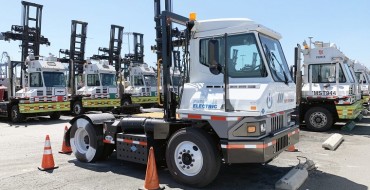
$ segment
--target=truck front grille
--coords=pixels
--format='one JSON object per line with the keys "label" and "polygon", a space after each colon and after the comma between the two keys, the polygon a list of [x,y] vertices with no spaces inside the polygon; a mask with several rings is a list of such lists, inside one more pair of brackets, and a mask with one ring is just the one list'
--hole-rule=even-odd
{"label": "truck front grille", "polygon": [[271,120],[271,132],[277,131],[278,130],[282,128],[283,128],[284,124],[284,115],[277,115],[279,116],[272,117]]}
{"label": "truck front grille", "polygon": [[281,137],[278,139],[277,139],[275,147],[276,151],[277,152],[281,150],[282,149],[283,149],[288,146],[288,136],[286,135],[282,137]]}

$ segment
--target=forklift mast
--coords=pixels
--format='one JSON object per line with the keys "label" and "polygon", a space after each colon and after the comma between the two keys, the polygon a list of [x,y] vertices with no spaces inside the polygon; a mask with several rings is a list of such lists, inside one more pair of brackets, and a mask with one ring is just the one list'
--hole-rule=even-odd
{"label": "forklift mast", "polygon": [[125,54],[126,62],[133,62],[144,63],[144,46],[143,37],[144,35],[140,33],[132,32],[134,33],[125,33],[128,35],[132,35],[133,37],[134,52],[133,54],[129,52],[128,54]]}
{"label": "forklift mast", "polygon": [[94,55],[93,54],[92,59],[105,59],[109,61],[109,65],[113,65],[115,68],[118,76],[119,73],[121,69],[121,56],[123,33],[124,27],[116,25],[111,25],[110,37],[109,48],[107,48],[99,47],[98,51],[104,53],[101,55]]}
{"label": "forklift mast", "polygon": [[[133,32],[128,32],[123,34],[128,35],[128,39],[131,34],[133,37],[133,41],[134,53],[132,53],[131,54],[130,49],[128,54],[125,54],[125,56],[122,60],[123,66],[122,71],[123,69],[123,77],[126,78],[129,76],[129,71],[128,69],[131,63],[135,63],[142,64],[144,63],[144,43],[143,38],[144,34]],[[130,40],[128,40],[128,44],[129,42],[130,44]]]}
{"label": "forklift mast", "polygon": [[70,49],[60,49],[60,53],[65,55],[66,56],[58,60],[62,61],[60,62],[65,62],[70,64],[69,67],[69,80],[68,87],[70,87],[72,91],[72,94],[75,94],[75,76],[84,74],[83,73],[83,66],[85,62],[85,49],[87,33],[87,27],[88,23],[86,22],[79,21],[75,20],[71,20],[71,30]]}
{"label": "forklift mast", "polygon": [[[161,62],[163,71],[163,97],[164,119],[167,121],[176,120],[176,109],[177,107],[176,94],[170,90],[171,73],[170,72],[172,66],[174,51],[174,47],[179,46],[184,46],[184,53],[187,54],[188,52],[188,47],[190,36],[191,27],[195,24],[187,18],[176,14],[172,12],[172,0],[165,0],[165,10],[161,11],[161,0],[154,0],[154,17],[156,33],[156,45],[152,49],[156,51],[157,55],[157,60]],[[173,28],[173,22],[180,26],[184,26],[187,28],[183,31],[179,31],[178,28]],[[175,60],[178,58],[176,54]]]}
{"label": "forklift mast", "polygon": [[[22,26],[16,25],[12,25],[11,31],[1,33],[6,41],[13,40],[20,40],[21,42],[22,53],[21,62],[25,61],[27,57],[30,53],[34,54],[36,59],[38,59],[40,47],[41,44],[50,45],[48,39],[41,35],[41,27],[42,11],[43,5],[22,1],[23,9],[22,14],[23,18],[22,19]],[[31,15],[34,11],[35,15]],[[31,10],[35,9],[35,11]]]}
{"label": "forklift mast", "polygon": [[[2,32],[3,40],[7,41],[14,40],[18,40],[22,42],[20,46],[22,50],[21,53],[21,62],[12,62],[10,70],[11,70],[19,64],[21,64],[21,66],[23,73],[21,76],[21,85],[22,87],[24,82],[24,78],[26,75],[26,70],[27,68],[24,62],[29,54],[33,54],[36,60],[39,59],[40,44],[51,45],[48,39],[41,35],[41,29],[42,11],[43,5],[36,4],[30,2],[22,1],[22,25],[12,25],[11,31],[6,32]],[[9,74],[10,80],[11,89],[13,89],[13,72],[10,72]],[[15,94],[11,94],[12,96]],[[31,14],[34,13],[34,15]]]}

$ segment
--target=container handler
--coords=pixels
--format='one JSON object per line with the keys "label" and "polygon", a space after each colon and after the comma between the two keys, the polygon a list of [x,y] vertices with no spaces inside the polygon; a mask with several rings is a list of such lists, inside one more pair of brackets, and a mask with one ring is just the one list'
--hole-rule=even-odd
{"label": "container handler", "polygon": [[[343,121],[353,120],[360,116],[362,109],[362,104],[360,98],[360,93],[358,89],[358,84],[350,68],[351,60],[338,49],[335,44],[325,43],[317,41],[313,43],[315,47],[311,48],[311,39],[308,46],[306,42],[303,43],[304,47],[302,50],[299,44],[295,51],[296,58],[295,67],[299,71],[296,72],[297,94],[297,102],[299,113],[299,118],[301,123],[304,121],[308,129],[314,131],[326,131],[330,129],[336,121],[342,120]],[[304,59],[302,68],[300,65],[301,53],[303,53]],[[303,75],[300,73],[304,71]]]}
{"label": "container handler", "polygon": [[[54,56],[43,58],[39,55],[40,44],[50,45],[49,40],[41,35],[41,24],[42,10],[43,6],[38,4],[22,1],[23,11],[22,15],[23,17],[21,26],[13,25],[11,31],[2,33],[3,39],[7,41],[14,40],[20,40],[22,51],[21,56],[21,61],[11,61],[9,57],[6,63],[2,65],[8,70],[1,80],[6,88],[6,95],[4,101],[0,102],[0,114],[4,117],[8,117],[13,122],[19,122],[23,121],[28,117],[33,117],[37,116],[48,115],[53,119],[59,119],[62,111],[68,111],[70,104],[67,98],[67,93],[64,73],[65,69],[62,63],[58,62]],[[18,78],[18,72],[20,75]]]}
{"label": "container handler", "polygon": [[[286,61],[279,40],[280,34],[249,19],[221,19],[197,21],[194,12],[187,18],[173,13],[170,0],[165,1],[165,10],[161,11],[160,0],[155,0],[156,44],[155,48],[157,55],[158,61],[162,61],[164,75],[163,90],[163,114],[160,118],[127,116],[116,119],[112,114],[87,114],[76,117],[71,120],[72,125],[67,134],[65,140],[69,142],[77,159],[84,162],[91,162],[108,157],[116,148],[118,159],[146,164],[149,148],[154,147],[157,163],[165,162],[171,174],[176,181],[190,186],[199,187],[205,186],[214,180],[219,172],[221,163],[231,164],[236,163],[265,163],[270,161],[290,146],[296,144],[299,139],[299,130],[297,125],[289,119],[295,107],[295,85],[291,79]],[[173,64],[172,52],[177,46],[181,46],[186,58],[183,62],[189,70],[183,88],[180,106],[176,100],[176,94],[170,90],[170,70]],[[173,27],[178,26],[184,26],[182,31]]]}

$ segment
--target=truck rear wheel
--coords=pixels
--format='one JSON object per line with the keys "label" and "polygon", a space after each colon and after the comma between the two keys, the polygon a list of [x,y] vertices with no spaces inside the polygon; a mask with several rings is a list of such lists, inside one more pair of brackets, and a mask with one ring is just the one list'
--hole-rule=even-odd
{"label": "truck rear wheel", "polygon": [[19,107],[18,105],[13,105],[11,108],[11,113],[10,117],[11,121],[15,123],[24,121],[24,119],[25,119],[23,114],[21,112],[20,114]]}
{"label": "truck rear wheel", "polygon": [[201,129],[197,128],[185,128],[176,132],[170,139],[166,151],[166,160],[168,168],[171,174],[177,182],[196,187],[203,187],[209,184],[217,177],[221,164],[221,159],[214,142],[210,135]]}
{"label": "truck rear wheel", "polygon": [[74,115],[79,115],[84,114],[84,111],[81,101],[78,101],[74,102],[72,109]]}
{"label": "truck rear wheel", "polygon": [[313,107],[308,110],[305,115],[305,122],[308,129],[312,131],[319,132],[326,131],[330,129],[333,124],[333,116],[327,109],[320,107]]}
{"label": "truck rear wheel", "polygon": [[83,118],[79,118],[73,123],[70,134],[70,144],[73,152],[75,156],[79,161],[86,162],[93,162],[99,160],[103,158],[104,149],[103,138],[103,131],[97,126],[95,126],[87,120]]}

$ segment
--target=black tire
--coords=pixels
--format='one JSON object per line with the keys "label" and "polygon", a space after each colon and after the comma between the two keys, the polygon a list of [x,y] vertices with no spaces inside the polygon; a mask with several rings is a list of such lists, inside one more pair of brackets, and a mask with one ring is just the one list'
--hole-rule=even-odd
{"label": "black tire", "polygon": [[91,123],[87,120],[83,118],[79,118],[73,123],[70,134],[70,144],[73,152],[75,156],[79,161],[86,162],[92,162],[103,159],[104,150],[103,135],[103,131],[100,126],[96,126]]}
{"label": "black tire", "polygon": [[25,119],[24,115],[21,112],[20,114],[19,107],[18,105],[13,105],[11,108],[10,118],[12,122],[16,123],[24,121]]}
{"label": "black tire", "polygon": [[49,115],[52,120],[56,120],[60,119],[61,115],[61,113],[59,112],[53,112]]}
{"label": "black tire", "polygon": [[309,130],[317,132],[321,132],[329,130],[332,126],[334,121],[333,116],[328,110],[322,107],[313,107],[308,110],[305,115],[305,121],[306,125]]}
{"label": "black tire", "polygon": [[77,115],[76,116],[84,114],[84,109],[82,105],[81,101],[77,101],[75,102],[74,103],[72,109],[72,110],[73,115]]}
{"label": "black tire", "polygon": [[132,104],[132,102],[130,98],[124,98],[121,103],[121,106],[128,106]]}
{"label": "black tire", "polygon": [[[197,128],[185,128],[181,129],[173,134],[168,143],[166,151],[166,160],[167,166],[171,174],[176,181],[180,183],[188,185],[194,187],[203,187],[211,183],[217,176],[219,172],[221,164],[221,158],[215,143],[210,135],[201,129]],[[188,144],[190,148],[184,152],[180,150],[184,146],[185,148]],[[194,160],[192,155],[195,154],[199,159],[199,152],[202,159]],[[186,166],[185,168],[180,170],[179,168]]]}
{"label": "black tire", "polygon": [[54,120],[58,120],[60,118],[61,114],[59,111],[55,111],[57,112],[53,112],[49,115],[50,117],[50,119]]}

